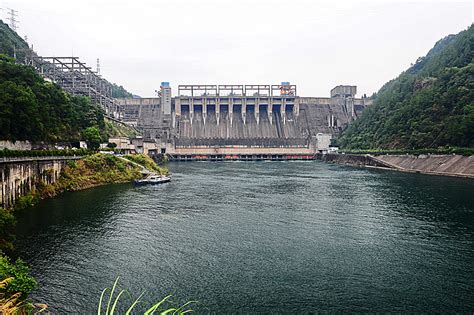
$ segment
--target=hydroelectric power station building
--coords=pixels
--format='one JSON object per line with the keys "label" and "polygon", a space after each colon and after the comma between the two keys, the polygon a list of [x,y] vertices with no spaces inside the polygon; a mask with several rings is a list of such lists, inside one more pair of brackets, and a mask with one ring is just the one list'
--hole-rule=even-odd
{"label": "hydroelectric power station building", "polygon": [[340,85],[330,90],[330,97],[298,97],[296,86],[286,82],[276,85],[179,85],[177,89],[178,95],[172,97],[172,90],[168,82],[162,82],[158,97],[151,98],[116,99],[117,103],[122,107],[124,121],[143,130],[143,138],[141,150],[152,154],[165,153],[172,159],[181,160],[209,159],[213,160],[228,159],[254,160],[265,159],[281,160],[294,159],[311,159],[316,153],[328,151],[332,137],[337,135],[365,109],[372,101],[367,98],[356,98],[357,88],[353,86]]}

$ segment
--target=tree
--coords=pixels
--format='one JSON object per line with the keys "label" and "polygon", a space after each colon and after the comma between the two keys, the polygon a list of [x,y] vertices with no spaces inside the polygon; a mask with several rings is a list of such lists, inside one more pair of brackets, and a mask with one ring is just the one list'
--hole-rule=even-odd
{"label": "tree", "polygon": [[13,250],[12,242],[14,238],[13,234],[14,232],[14,227],[16,222],[15,218],[12,213],[0,207],[0,254],[2,250],[3,251],[8,252]]}
{"label": "tree", "polygon": [[10,58],[0,54],[0,140],[9,140],[52,141],[77,141],[81,139],[81,131],[89,127],[97,127],[101,131],[105,130],[104,113],[100,106],[91,102],[90,98],[79,96],[72,96],[68,94],[57,85],[46,81],[34,71],[32,67],[16,64]]}
{"label": "tree", "polygon": [[100,145],[101,141],[101,137],[99,129],[96,127],[87,127],[82,133],[83,138],[86,142],[88,146],[88,148],[93,149],[98,149]]}
{"label": "tree", "polygon": [[425,57],[418,58],[415,64],[395,79],[388,82],[373,96],[374,104],[366,109],[360,118],[351,124],[340,139],[342,147],[348,149],[407,149],[436,148],[449,146],[468,147],[474,147],[474,66],[472,48],[474,41],[474,25],[456,35],[450,35],[437,42]]}

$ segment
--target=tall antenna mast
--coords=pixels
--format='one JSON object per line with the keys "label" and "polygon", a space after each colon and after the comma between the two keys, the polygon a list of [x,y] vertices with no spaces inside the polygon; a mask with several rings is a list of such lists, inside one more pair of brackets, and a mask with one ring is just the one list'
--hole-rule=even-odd
{"label": "tall antenna mast", "polygon": [[18,27],[17,22],[18,24],[17,16],[18,18],[18,11],[11,8],[8,8],[8,15],[7,19],[9,20],[9,25],[12,30],[16,32]]}

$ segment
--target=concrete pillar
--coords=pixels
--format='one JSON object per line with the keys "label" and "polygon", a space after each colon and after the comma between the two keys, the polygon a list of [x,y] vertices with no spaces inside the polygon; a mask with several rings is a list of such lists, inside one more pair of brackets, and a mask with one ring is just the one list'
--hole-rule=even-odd
{"label": "concrete pillar", "polygon": [[246,98],[244,95],[242,98],[242,117],[244,125],[246,124]]}
{"label": "concrete pillar", "polygon": [[295,98],[294,105],[294,113],[295,117],[298,116],[299,116],[300,107],[299,100],[298,98]]}
{"label": "concrete pillar", "polygon": [[191,96],[189,104],[190,116],[190,121],[191,125],[193,123],[194,109],[194,100]]}
{"label": "concrete pillar", "polygon": [[[177,127],[176,126],[176,121],[181,115],[181,100],[178,98],[176,98],[175,101],[175,113],[173,121],[173,128]],[[141,107],[142,106],[138,107],[141,108]]]}
{"label": "concrete pillar", "polygon": [[259,123],[259,106],[260,104],[259,99],[260,98],[256,97],[255,102],[255,110],[254,108],[256,123],[257,121],[257,126]]}
{"label": "concrete pillar", "polygon": [[233,98],[231,97],[229,97],[228,108],[228,110],[230,121],[231,126],[233,122]]}
{"label": "concrete pillar", "polygon": [[270,124],[272,124],[273,116],[273,98],[271,97],[269,97],[268,108],[267,113],[269,118]]}
{"label": "concrete pillar", "polygon": [[215,108],[216,114],[217,125],[219,125],[220,115],[220,97],[216,97]]}
{"label": "concrete pillar", "polygon": [[283,124],[286,124],[286,99],[284,98],[282,98],[281,105],[281,117],[282,115]]}
{"label": "concrete pillar", "polygon": [[202,116],[204,124],[204,125],[206,124],[207,108],[208,103],[207,101],[207,97],[203,97],[202,100]]}

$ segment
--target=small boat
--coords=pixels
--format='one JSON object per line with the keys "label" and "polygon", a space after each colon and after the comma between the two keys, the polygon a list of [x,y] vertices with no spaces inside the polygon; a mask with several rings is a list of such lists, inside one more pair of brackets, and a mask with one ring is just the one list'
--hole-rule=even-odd
{"label": "small boat", "polygon": [[139,180],[136,180],[135,183],[137,185],[158,184],[166,183],[171,181],[171,177],[169,176],[153,174],[151,174],[144,178]]}

